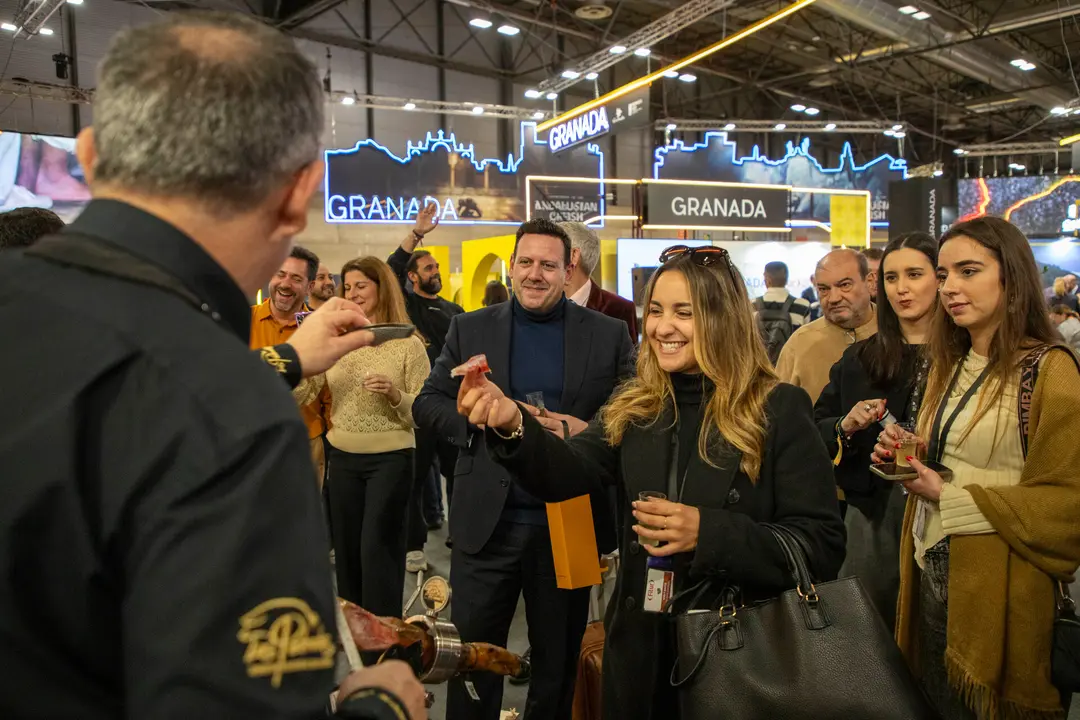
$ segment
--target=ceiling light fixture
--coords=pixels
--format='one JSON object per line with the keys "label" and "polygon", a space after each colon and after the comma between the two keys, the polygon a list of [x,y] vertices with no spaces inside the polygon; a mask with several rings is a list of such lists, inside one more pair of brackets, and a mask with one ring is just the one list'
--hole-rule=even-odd
{"label": "ceiling light fixture", "polygon": [[67,3],[70,4],[75,5],[79,5],[83,4],[83,0],[67,0]]}
{"label": "ceiling light fixture", "polygon": [[524,91],[525,98],[533,99],[537,99],[542,97],[542,93],[538,90],[531,88]]}
{"label": "ceiling light fixture", "polygon": [[815,116],[819,114],[820,110],[814,107],[807,107],[804,113],[810,116]]}
{"label": "ceiling light fixture", "polygon": [[5,22],[5,23],[0,24],[0,29],[11,32],[16,32],[19,28],[13,24]]}
{"label": "ceiling light fixture", "polygon": [[472,108],[472,113],[478,115],[483,114],[485,111],[483,107],[478,105]]}
{"label": "ceiling light fixture", "polygon": [[895,132],[900,131],[904,129],[904,126],[901,124],[894,124],[891,129]]}
{"label": "ceiling light fixture", "polygon": [[902,131],[896,131],[892,133],[892,136],[898,139],[906,137],[906,132]]}
{"label": "ceiling light fixture", "polygon": [[962,148],[957,148],[952,152],[956,155],[960,156],[968,154],[968,151]]}
{"label": "ceiling light fixture", "polygon": [[731,131],[735,130],[737,126],[733,123],[728,123],[722,128],[726,131]]}
{"label": "ceiling light fixture", "polygon": [[835,123],[829,123],[824,126],[824,131],[829,132],[831,132],[835,130],[837,126]]}
{"label": "ceiling light fixture", "polygon": [[341,100],[341,104],[348,106],[354,105],[356,101],[354,97],[350,96],[344,96]]}
{"label": "ceiling light fixture", "polygon": [[802,112],[806,110],[806,106],[802,104],[795,104],[791,106],[791,110],[798,112]]}
{"label": "ceiling light fixture", "polygon": [[1026,165],[1019,163],[1010,163],[1009,168],[1014,170],[1021,171],[1026,170]]}
{"label": "ceiling light fixture", "polygon": [[558,92],[550,92],[545,95],[546,100],[552,101],[556,100],[558,96]]}
{"label": "ceiling light fixture", "polygon": [[633,55],[640,57],[648,57],[651,53],[651,49],[646,47],[641,47],[643,48],[638,48],[633,51]]}
{"label": "ceiling light fixture", "polygon": [[585,75],[585,79],[588,80],[594,80],[598,79],[599,75],[597,72],[590,72]]}
{"label": "ceiling light fixture", "polygon": [[511,25],[505,24],[497,27],[497,32],[503,35],[508,36],[515,36],[520,33],[520,29]]}
{"label": "ceiling light fixture", "polygon": [[1071,112],[1069,109],[1062,106],[1058,106],[1051,109],[1050,112],[1053,115],[1067,115]]}
{"label": "ceiling light fixture", "polygon": [[670,70],[664,72],[664,77],[669,78],[675,78],[679,77],[680,73],[678,71]]}
{"label": "ceiling light fixture", "polygon": [[890,137],[894,136],[896,134],[896,130],[888,129],[884,131],[883,130],[883,134]]}
{"label": "ceiling light fixture", "polygon": [[415,103],[410,101],[411,102],[406,102],[403,107],[405,110],[409,110],[410,111],[415,109],[416,108],[416,104]]}
{"label": "ceiling light fixture", "polygon": [[625,53],[628,49],[624,46],[620,45],[613,45],[609,50],[609,54],[616,54],[616,55]]}
{"label": "ceiling light fixture", "polygon": [[665,128],[666,131],[673,131],[677,129],[677,124],[673,123],[668,123]]}
{"label": "ceiling light fixture", "polygon": [[697,81],[697,75],[686,73],[679,76],[679,80],[686,83],[692,83]]}
{"label": "ceiling light fixture", "polygon": [[918,8],[914,6],[910,5],[906,5],[897,9],[902,14],[907,15],[911,15],[918,12]]}
{"label": "ceiling light fixture", "polygon": [[941,169],[937,169],[933,171],[933,177],[940,177],[944,175],[944,171]]}
{"label": "ceiling light fixture", "polygon": [[561,76],[566,79],[576,79],[580,77],[580,73],[577,71],[571,69],[567,69],[562,72]]}
{"label": "ceiling light fixture", "polygon": [[532,117],[535,119],[542,119],[545,115],[545,113],[541,111],[538,111],[534,112]]}
{"label": "ceiling light fixture", "polygon": [[931,16],[928,12],[922,11],[914,13],[911,17],[917,20],[922,21],[927,19]]}
{"label": "ceiling light fixture", "polygon": [[784,130],[787,127],[785,123],[777,123],[774,127],[775,130],[780,131]]}
{"label": "ceiling light fixture", "polygon": [[46,36],[50,36],[54,34],[54,31],[49,28],[43,27],[38,30],[38,34]]}
{"label": "ceiling light fixture", "polygon": [[490,20],[483,18],[474,18],[469,21],[468,25],[480,29],[486,29],[491,28],[493,24]]}

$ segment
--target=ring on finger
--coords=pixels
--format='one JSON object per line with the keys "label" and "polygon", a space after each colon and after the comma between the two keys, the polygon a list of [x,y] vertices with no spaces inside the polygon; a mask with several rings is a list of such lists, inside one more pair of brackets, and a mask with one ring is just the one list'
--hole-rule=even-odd
{"label": "ring on finger", "polygon": [[870,412],[871,412],[872,408],[870,404],[866,403],[863,407],[864,407],[865,411]]}

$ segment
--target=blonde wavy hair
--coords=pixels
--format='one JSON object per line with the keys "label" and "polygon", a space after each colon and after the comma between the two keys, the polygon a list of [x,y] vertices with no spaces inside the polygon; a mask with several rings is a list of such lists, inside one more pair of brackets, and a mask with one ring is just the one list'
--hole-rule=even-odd
{"label": "blonde wavy hair", "polygon": [[740,468],[755,483],[760,475],[768,426],[765,401],[778,382],[762,343],[744,282],[738,271],[726,257],[708,267],[697,264],[690,255],[684,255],[665,264],[655,272],[647,287],[645,299],[645,338],[638,356],[636,376],[622,385],[601,412],[608,443],[619,445],[630,426],[649,427],[658,421],[674,393],[670,375],[662,369],[648,336],[650,324],[649,312],[656,283],[664,273],[679,272],[686,278],[690,290],[694,332],[692,347],[700,370],[716,386],[705,408],[698,444],[699,455],[709,466],[718,467],[711,451],[722,438],[742,453]]}

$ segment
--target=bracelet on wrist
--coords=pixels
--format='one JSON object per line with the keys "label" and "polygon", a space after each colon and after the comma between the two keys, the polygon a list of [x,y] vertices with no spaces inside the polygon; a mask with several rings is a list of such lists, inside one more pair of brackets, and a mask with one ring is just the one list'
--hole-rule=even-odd
{"label": "bracelet on wrist", "polygon": [[500,438],[504,440],[520,440],[523,436],[523,426],[524,428],[523,414],[519,405],[518,409],[519,411],[519,422],[517,428],[508,435],[501,433],[498,428],[492,427],[492,431]]}

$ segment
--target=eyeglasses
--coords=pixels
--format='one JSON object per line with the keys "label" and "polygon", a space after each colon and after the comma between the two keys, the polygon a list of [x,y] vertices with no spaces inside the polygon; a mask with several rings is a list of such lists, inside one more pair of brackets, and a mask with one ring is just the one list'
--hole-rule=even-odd
{"label": "eyeglasses", "polygon": [[708,267],[721,262],[726,262],[730,268],[731,264],[730,255],[725,248],[713,246],[691,247],[683,245],[676,245],[665,249],[661,254],[659,259],[661,264],[666,264],[688,255],[690,260],[699,266]]}
{"label": "eyeglasses", "polygon": [[689,257],[690,261],[699,266],[708,267],[722,263],[726,265],[729,277],[737,288],[741,283],[740,278],[727,250],[721,247],[713,246],[690,247],[683,245],[676,245],[665,249],[660,256],[660,261],[662,265],[675,261],[683,257]]}

